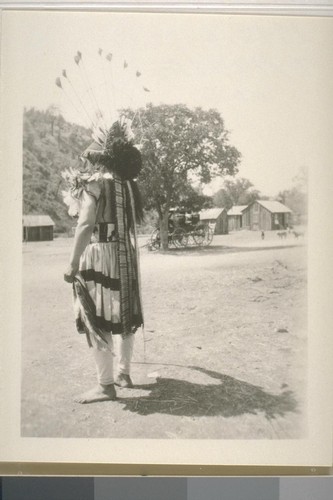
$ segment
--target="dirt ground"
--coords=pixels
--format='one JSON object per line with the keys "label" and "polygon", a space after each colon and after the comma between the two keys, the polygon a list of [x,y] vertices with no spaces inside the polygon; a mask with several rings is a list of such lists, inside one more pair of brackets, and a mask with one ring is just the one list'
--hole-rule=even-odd
{"label": "dirt ground", "polygon": [[132,375],[135,389],[118,389],[118,401],[81,405],[74,402],[72,398],[95,385],[95,372],[92,356],[84,337],[75,332],[70,285],[63,282],[72,240],[60,237],[51,242],[25,243],[23,250],[22,404],[21,413],[22,435],[28,437],[69,437],[213,439],[287,439],[304,437],[306,430],[306,360],[307,338],[306,315],[306,241],[291,236],[281,241],[275,232],[268,232],[263,242],[257,232],[240,231],[229,235],[215,236],[211,247],[173,250],[166,254],[141,249],[141,265],[146,334],[137,331]]}

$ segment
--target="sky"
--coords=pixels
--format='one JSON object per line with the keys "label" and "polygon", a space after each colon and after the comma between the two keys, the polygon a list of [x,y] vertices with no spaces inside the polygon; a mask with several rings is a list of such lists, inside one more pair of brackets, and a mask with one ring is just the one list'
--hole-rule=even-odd
{"label": "sky", "polygon": [[[189,14],[141,14],[66,12],[18,12],[5,14],[3,25],[5,55],[3,69],[6,84],[6,70],[23,106],[44,109],[53,104],[60,107],[65,116],[74,121],[81,120],[68,100],[69,86],[65,96],[54,83],[64,68],[76,83],[80,79],[73,58],[78,50],[82,52],[86,74],[90,83],[100,87],[101,96],[110,80],[110,72],[98,54],[98,49],[103,48],[103,54],[113,53],[113,82],[127,91],[129,105],[142,105],[146,102],[161,103],[184,103],[190,107],[215,108],[220,112],[230,133],[230,141],[242,154],[239,176],[248,178],[263,195],[274,196],[281,190],[290,188],[300,168],[306,167],[313,172],[328,160],[328,145],[333,127],[330,112],[333,94],[330,84],[333,74],[331,51],[333,39],[333,18],[326,18]],[[134,77],[121,80],[124,59],[128,62],[128,72]],[[219,178],[212,187],[212,191],[222,186]],[[143,85],[150,89],[149,94],[142,91]],[[135,77],[135,70],[142,72],[140,78]]]}

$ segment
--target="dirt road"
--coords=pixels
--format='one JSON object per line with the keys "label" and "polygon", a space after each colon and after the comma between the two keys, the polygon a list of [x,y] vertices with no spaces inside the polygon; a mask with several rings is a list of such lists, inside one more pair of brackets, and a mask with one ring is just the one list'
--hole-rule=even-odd
{"label": "dirt road", "polygon": [[230,235],[215,237],[211,248],[176,250],[163,254],[141,250],[141,262],[146,335],[137,332],[132,376],[136,388],[118,390],[119,401],[80,406],[72,401],[74,397],[95,384],[95,374],[92,357],[84,337],[77,334],[74,327],[70,286],[61,280],[67,264],[71,240],[58,238],[52,242],[24,243],[22,361],[22,436],[61,437],[248,439],[290,439],[304,436],[305,420],[303,408],[306,397],[306,242],[290,238],[282,241],[272,232],[262,241],[257,233],[241,231]]}

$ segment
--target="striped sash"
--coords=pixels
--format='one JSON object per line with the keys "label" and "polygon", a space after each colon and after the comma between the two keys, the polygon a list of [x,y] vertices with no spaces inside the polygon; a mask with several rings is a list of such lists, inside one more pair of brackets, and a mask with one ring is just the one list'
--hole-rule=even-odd
{"label": "striped sash", "polygon": [[137,284],[137,296],[138,298],[140,311],[142,319],[142,327],[144,324],[144,318],[142,301],[141,284],[141,279],[140,260],[139,249],[137,237],[136,219],[135,208],[134,197],[131,185],[129,181],[127,181],[128,190],[130,197],[131,211],[133,224],[134,244],[135,250],[135,254],[137,277],[136,286]]}
{"label": "striped sash", "polygon": [[123,334],[127,334],[132,333],[132,321],[134,314],[134,298],[133,281],[135,277],[134,270],[136,269],[135,260],[131,243],[126,210],[126,194],[124,182],[116,175],[114,177],[115,190],[116,210],[118,241],[118,253],[119,263],[120,285],[120,312]]}

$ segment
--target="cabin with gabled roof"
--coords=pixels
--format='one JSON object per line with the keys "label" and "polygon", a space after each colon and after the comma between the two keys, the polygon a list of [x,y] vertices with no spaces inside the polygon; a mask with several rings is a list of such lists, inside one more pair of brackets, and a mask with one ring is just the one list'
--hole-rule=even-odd
{"label": "cabin with gabled roof", "polygon": [[27,242],[30,241],[49,241],[53,240],[53,236],[54,224],[53,220],[47,215],[23,215],[23,241]]}
{"label": "cabin with gabled roof", "polygon": [[292,219],[292,212],[288,207],[277,201],[261,200],[255,200],[244,209],[242,213],[242,220],[243,228],[253,230],[260,230],[264,231],[286,229],[291,225]]}
{"label": "cabin with gabled roof", "polygon": [[233,231],[242,229],[243,225],[243,221],[242,216],[243,216],[243,212],[247,206],[247,205],[236,205],[234,206],[228,210],[227,214],[228,220],[228,225],[229,231]]}
{"label": "cabin with gabled roof", "polygon": [[214,234],[228,234],[228,219],[227,212],[225,208],[212,208],[208,209],[201,210],[200,215],[200,220],[210,225],[210,227],[214,228]]}

